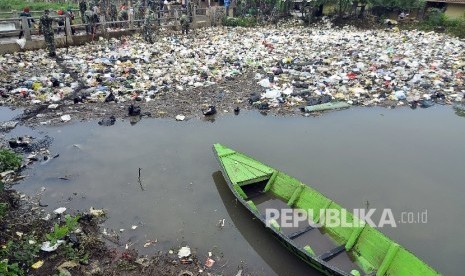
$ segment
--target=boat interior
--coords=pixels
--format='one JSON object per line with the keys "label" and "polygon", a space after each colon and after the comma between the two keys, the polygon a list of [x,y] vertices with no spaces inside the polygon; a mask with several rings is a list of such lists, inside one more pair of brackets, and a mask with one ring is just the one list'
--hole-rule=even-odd
{"label": "boat interior", "polygon": [[[236,152],[219,144],[215,144],[215,149],[224,170],[223,174],[237,197],[242,198],[245,204],[258,217],[296,249],[310,256],[329,267],[334,267],[348,275],[438,275],[438,273],[410,252],[393,241],[376,229],[355,217],[350,211],[342,212],[342,207],[316,190],[294,178],[285,174],[242,154]],[[283,224],[282,220],[266,218],[267,209],[305,213],[308,219],[295,223],[291,226]],[[348,223],[345,225],[331,224],[319,213],[324,214],[326,210],[339,210],[339,220]]]}
{"label": "boat interior", "polygon": [[[338,244],[324,228],[316,227],[314,221],[297,221],[290,227],[279,227],[280,232],[291,240],[294,246],[304,251],[310,251],[317,257],[331,265],[340,269],[340,270],[349,272],[353,270],[363,271],[356,263],[355,258],[345,250],[344,246]],[[241,187],[246,195],[248,201],[252,201],[261,217],[266,221],[266,210],[270,209],[282,211],[291,209],[286,200],[280,198],[271,192],[263,192],[268,181],[266,180],[253,184],[246,185]],[[301,210],[292,208],[294,212],[301,212]],[[279,223],[280,220],[275,221]]]}

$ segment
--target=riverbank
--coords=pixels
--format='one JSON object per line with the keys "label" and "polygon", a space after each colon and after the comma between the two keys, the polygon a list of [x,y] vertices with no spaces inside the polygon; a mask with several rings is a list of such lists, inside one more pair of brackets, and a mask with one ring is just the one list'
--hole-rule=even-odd
{"label": "riverbank", "polygon": [[[185,275],[200,275],[212,265],[205,267],[190,251],[181,258],[172,249],[168,252],[159,251],[149,256],[139,255],[136,250],[117,246],[110,246],[109,243],[120,245],[119,236],[116,232],[108,233],[100,227],[105,220],[105,210],[91,208],[87,211],[82,212],[69,210],[65,207],[56,208],[53,212],[48,212],[43,208],[49,206],[41,203],[42,194],[47,190],[44,186],[36,195],[27,195],[12,189],[13,185],[26,177],[21,174],[27,168],[31,168],[38,159],[39,154],[34,152],[26,157],[2,147],[0,154],[1,165],[0,190],[0,274],[7,276],[34,275]],[[24,153],[28,153],[28,147],[20,145]],[[42,146],[41,151],[47,151],[47,146]],[[20,152],[17,148],[10,143],[10,147]],[[21,143],[29,143],[21,138]]]}
{"label": "riverbank", "polygon": [[190,253],[181,258],[172,249],[168,252],[159,251],[149,256],[139,255],[137,251],[132,249],[109,246],[108,242],[116,243],[119,239],[117,234],[108,235],[102,234],[100,225],[104,220],[104,211],[91,208],[89,211],[68,215],[65,207],[59,208],[51,213],[46,213],[40,201],[41,193],[29,197],[12,189],[4,189],[3,184],[0,188],[0,255],[0,274],[5,276],[34,275],[182,275],[190,276],[195,275],[208,275],[210,265],[204,265],[195,255]]}

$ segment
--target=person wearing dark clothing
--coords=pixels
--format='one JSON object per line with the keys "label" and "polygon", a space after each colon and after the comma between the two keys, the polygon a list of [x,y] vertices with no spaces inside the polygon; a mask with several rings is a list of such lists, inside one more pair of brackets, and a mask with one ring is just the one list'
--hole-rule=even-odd
{"label": "person wearing dark clothing", "polygon": [[[120,6],[119,22],[120,21],[128,21],[129,18],[128,11],[125,5],[124,4]],[[120,27],[124,27],[126,25],[122,23],[120,26]]]}
{"label": "person wearing dark clothing", "polygon": [[43,33],[45,42],[47,46],[50,58],[51,57],[55,57],[56,55],[56,49],[55,45],[54,34],[52,26],[53,21],[54,21],[49,15],[49,10],[45,10],[43,15],[40,19],[40,24],[41,32]]}
{"label": "person wearing dark clothing", "polygon": [[147,5],[149,10],[154,11],[155,11],[155,1],[153,0],[147,0]]}
{"label": "person wearing dark clothing", "polygon": [[[33,19],[31,14],[30,13],[29,7],[25,7],[20,15],[20,18],[24,17],[28,17],[32,18],[27,20],[29,28],[33,27],[32,26],[31,22],[34,23],[35,23],[34,19]],[[21,26],[21,30],[19,35],[19,39],[21,39],[24,34],[23,28]],[[22,25],[22,22],[21,23]]]}
{"label": "person wearing dark clothing", "polygon": [[85,17],[84,21],[86,25],[86,34],[94,34],[95,30],[94,13],[89,7],[85,12]]}
{"label": "person wearing dark clothing", "polygon": [[[113,22],[118,20],[118,11],[116,5],[113,3],[111,3],[110,6],[109,14],[110,20],[111,21]],[[112,27],[116,27],[116,23],[112,23],[111,25]]]}
{"label": "person wearing dark clothing", "polygon": [[100,8],[98,8],[98,10],[97,8],[95,12],[94,10],[93,19],[94,28],[94,32],[93,34],[95,35],[99,26],[100,26],[99,21],[100,23]]}
{"label": "person wearing dark clothing", "polygon": [[181,17],[180,18],[180,24],[181,26],[182,34],[188,34],[189,26],[189,18],[186,12],[187,11],[183,11],[183,13]]}
{"label": "person wearing dark clothing", "polygon": [[63,9],[62,11],[61,9],[57,11],[57,13],[60,17],[60,18],[59,17],[57,21],[58,23],[57,34],[61,34],[59,33],[63,30],[64,32],[65,19],[62,17],[61,16],[65,15],[64,14]]}
{"label": "person wearing dark clothing", "polygon": [[147,11],[144,20],[143,30],[143,34],[144,40],[148,43],[153,44],[153,27],[154,15],[153,11]]}
{"label": "person wearing dark clothing", "polygon": [[87,10],[87,6],[86,1],[82,0],[81,0],[79,4],[79,8],[81,16],[82,22],[83,24],[85,21],[85,11]]}

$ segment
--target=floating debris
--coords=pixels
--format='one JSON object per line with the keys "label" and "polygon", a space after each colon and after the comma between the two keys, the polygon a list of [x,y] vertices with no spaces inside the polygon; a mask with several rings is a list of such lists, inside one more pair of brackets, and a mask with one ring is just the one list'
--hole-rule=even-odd
{"label": "floating debris", "polygon": [[45,261],[39,260],[41,261],[38,261],[31,266],[33,269],[38,269],[43,266],[44,262]]}
{"label": "floating debris", "polygon": [[205,263],[205,266],[208,268],[210,268],[214,265],[215,261],[213,259],[209,258],[208,257]]}
{"label": "floating debris", "polygon": [[43,242],[41,248],[42,251],[48,252],[52,252],[56,250],[57,250],[58,247],[66,241],[63,240],[58,240],[53,246],[50,241]]}
{"label": "floating debris", "polygon": [[187,257],[191,256],[191,249],[187,246],[183,247],[182,246],[178,252],[178,258],[189,258]]}
{"label": "floating debris", "polygon": [[55,214],[62,214],[68,209],[65,207],[61,207],[56,209],[52,212]]}
{"label": "floating debris", "polygon": [[91,215],[95,217],[100,217],[105,215],[105,211],[102,209],[95,209],[92,207],[91,206],[89,211],[90,215]]}
{"label": "floating debris", "polygon": [[178,115],[175,117],[176,121],[184,121],[186,117],[183,115]]}

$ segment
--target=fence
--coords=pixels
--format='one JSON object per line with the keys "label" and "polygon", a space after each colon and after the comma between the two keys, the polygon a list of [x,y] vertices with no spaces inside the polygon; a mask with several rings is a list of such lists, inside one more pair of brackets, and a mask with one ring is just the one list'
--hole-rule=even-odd
{"label": "fence", "polygon": [[[5,13],[12,16],[6,19],[0,19],[0,36],[11,36],[18,35],[22,30],[26,41],[32,40],[32,35],[40,35],[39,28],[30,27],[28,21],[33,18],[37,25],[40,20],[40,16],[26,17],[15,16],[15,12]],[[105,16],[100,16],[99,21],[96,25],[97,30],[100,34],[112,31],[108,28],[117,26],[122,29],[128,29],[132,30],[142,27],[144,19],[135,19],[135,15],[129,12],[128,20],[120,21],[107,21]],[[205,8],[200,8],[193,7],[189,13],[191,21],[191,27],[195,29],[199,24],[208,26],[212,26],[212,15],[218,14],[219,7]],[[174,26],[176,27],[180,25],[179,20],[185,9],[177,8],[171,8],[173,9],[154,12],[155,18],[154,23],[159,26]],[[60,19],[64,21],[64,26],[54,26],[54,31],[60,30],[64,29],[67,39],[72,43],[72,29],[84,30],[87,24],[79,23],[71,23],[70,17],[63,15],[52,15],[51,11],[51,17],[55,19]],[[80,18],[79,14],[79,10],[75,10],[76,18]],[[37,11],[32,11],[31,14],[44,13]]]}

